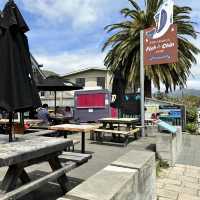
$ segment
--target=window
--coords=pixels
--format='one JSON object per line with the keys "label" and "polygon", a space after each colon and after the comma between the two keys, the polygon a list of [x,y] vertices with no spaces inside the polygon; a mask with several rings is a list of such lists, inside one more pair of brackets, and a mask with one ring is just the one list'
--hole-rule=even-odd
{"label": "window", "polygon": [[105,77],[97,77],[97,86],[99,86],[103,88],[104,90],[105,88]]}
{"label": "window", "polygon": [[55,94],[54,95],[55,92],[54,91],[50,91],[49,94],[50,96],[54,96]]}
{"label": "window", "polygon": [[40,94],[41,97],[45,97],[45,92],[43,91],[41,91]]}
{"label": "window", "polygon": [[85,78],[77,78],[76,80],[76,84],[82,87],[86,86],[85,85]]}

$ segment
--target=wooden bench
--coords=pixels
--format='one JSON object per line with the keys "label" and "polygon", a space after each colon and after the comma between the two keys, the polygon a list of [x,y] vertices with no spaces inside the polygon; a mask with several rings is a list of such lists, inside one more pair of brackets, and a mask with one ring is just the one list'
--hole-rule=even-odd
{"label": "wooden bench", "polygon": [[76,163],[77,166],[78,164],[78,166],[83,164],[87,162],[88,162],[88,160],[92,158],[92,155],[90,154],[86,154],[71,152],[63,152],[62,155],[59,156],[59,160],[60,159],[66,162],[66,161],[68,162],[70,161]]}
{"label": "wooden bench", "polygon": [[96,140],[101,140],[99,141],[103,142],[102,140],[104,136],[104,134],[111,134],[115,137],[116,136],[123,136],[125,139],[124,145],[126,146],[128,144],[128,140],[130,136],[135,136],[136,140],[138,138],[138,134],[140,130],[139,128],[135,128],[135,129],[128,131],[111,130],[109,129],[95,129],[93,133],[91,134],[96,134]]}
{"label": "wooden bench", "polygon": [[[58,156],[61,155],[64,150],[67,149],[71,142],[68,138],[68,140],[59,138],[41,137],[40,136],[27,138],[23,137],[19,138],[19,141],[11,143],[0,144],[0,167],[8,167],[7,171],[0,185],[0,200],[12,199],[16,199],[21,197],[36,189],[46,183],[53,180],[57,179],[58,182],[64,194],[68,191],[66,186],[67,182],[67,178],[65,173],[76,167],[78,165],[74,162],[69,162],[64,165],[61,163]],[[42,163],[44,162],[48,162],[53,172],[45,176],[34,181],[31,180],[27,172],[26,173],[26,168],[32,165]],[[18,180],[21,180],[22,186],[16,189]]]}
{"label": "wooden bench", "polygon": [[59,156],[59,160],[64,160],[65,162],[61,165],[63,165],[62,168],[59,169],[43,177],[31,182],[29,182],[26,184],[10,192],[5,193],[0,193],[0,199],[3,200],[17,199],[20,198],[33,191],[45,184],[51,181],[53,181],[57,179],[63,175],[76,167],[88,162],[88,160],[92,158],[92,155],[90,154],[84,154],[72,152],[63,152],[63,154]]}
{"label": "wooden bench", "polygon": [[0,193],[0,199],[3,200],[7,200],[16,199],[20,198],[33,191],[45,184],[51,181],[53,181],[57,179],[74,168],[75,168],[76,164],[77,163],[72,162],[68,162],[67,164],[60,169],[57,170],[43,177],[31,182],[24,185],[10,192],[4,193],[6,194]]}

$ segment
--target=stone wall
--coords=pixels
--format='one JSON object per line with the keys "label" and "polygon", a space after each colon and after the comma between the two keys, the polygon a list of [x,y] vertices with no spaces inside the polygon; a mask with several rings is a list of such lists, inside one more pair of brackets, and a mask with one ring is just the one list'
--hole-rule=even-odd
{"label": "stone wall", "polygon": [[181,126],[177,126],[176,128],[177,128],[176,134],[174,134],[158,132],[156,136],[156,151],[158,155],[158,157],[167,162],[168,162],[169,166],[174,166],[177,158],[180,153],[182,149],[182,130]]}
{"label": "stone wall", "polygon": [[145,128],[145,136],[150,137],[155,137],[157,135],[158,129],[157,125],[146,125]]}
{"label": "stone wall", "polygon": [[96,174],[88,179],[84,182],[69,192],[63,197],[58,200],[62,200],[116,200],[156,200],[156,175],[155,158],[155,154],[151,152],[141,151],[131,151]]}

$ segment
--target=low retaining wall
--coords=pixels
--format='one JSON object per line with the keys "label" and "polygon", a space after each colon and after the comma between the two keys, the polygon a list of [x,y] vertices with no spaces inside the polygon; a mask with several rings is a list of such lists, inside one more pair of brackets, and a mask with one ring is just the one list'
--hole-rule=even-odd
{"label": "low retaining wall", "polygon": [[176,130],[176,134],[166,133],[157,133],[156,140],[156,151],[158,155],[158,157],[165,161],[170,165],[168,166],[174,166],[177,158],[180,153],[182,149],[182,127],[180,126],[176,126],[177,132]]}
{"label": "low retaining wall", "polygon": [[131,151],[96,174],[88,179],[83,183],[76,187],[59,200],[114,200],[156,200],[156,175],[155,158],[155,154],[151,152],[141,151]]}
{"label": "low retaining wall", "polygon": [[145,136],[150,137],[155,137],[157,135],[158,129],[157,125],[146,125],[145,128]]}

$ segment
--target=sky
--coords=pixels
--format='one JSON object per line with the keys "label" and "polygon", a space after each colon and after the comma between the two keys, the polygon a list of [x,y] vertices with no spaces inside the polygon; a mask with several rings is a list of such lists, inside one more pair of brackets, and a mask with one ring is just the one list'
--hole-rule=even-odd
{"label": "sky", "polygon": [[[108,36],[104,29],[105,26],[110,24],[119,22],[124,19],[120,13],[121,9],[130,6],[127,0],[15,0],[26,21],[29,26],[30,30],[27,34],[29,41],[30,50],[38,62],[43,65],[45,69],[51,70],[59,74],[63,75],[78,69],[93,67],[104,67],[103,63],[106,52],[102,53],[101,49]],[[175,4],[190,6],[193,10],[191,14],[192,16],[192,20],[197,23],[196,28],[200,33],[200,5],[197,0],[175,0]],[[188,88],[200,89],[200,54],[197,58],[198,64],[192,67],[192,74],[187,81]],[[0,10],[2,10],[6,1],[7,0],[0,0]],[[195,42],[195,44],[200,45],[200,36]],[[138,0],[141,5],[143,5],[143,0]]]}

